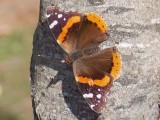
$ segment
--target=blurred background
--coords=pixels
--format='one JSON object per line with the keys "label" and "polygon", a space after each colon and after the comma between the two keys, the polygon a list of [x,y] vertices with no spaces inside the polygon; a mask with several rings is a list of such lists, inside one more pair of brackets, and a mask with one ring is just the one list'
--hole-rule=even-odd
{"label": "blurred background", "polygon": [[30,93],[29,73],[30,63],[32,48],[32,43],[34,31],[36,27],[38,20],[39,5],[39,1],[37,0],[25,0],[27,1],[17,0],[12,1],[10,0],[0,0],[0,120],[33,120]]}

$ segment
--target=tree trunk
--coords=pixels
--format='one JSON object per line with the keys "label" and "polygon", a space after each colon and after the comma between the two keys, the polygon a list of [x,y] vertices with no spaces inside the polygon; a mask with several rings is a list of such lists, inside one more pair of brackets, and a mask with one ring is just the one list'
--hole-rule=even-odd
{"label": "tree trunk", "polygon": [[[40,0],[40,12],[39,23],[35,31],[33,43],[33,48],[30,71],[31,77],[31,93],[34,116],[34,120],[97,120],[95,119],[104,120],[157,120],[159,115],[158,100],[160,77],[160,4],[160,0],[104,0],[53,0]],[[101,114],[97,114],[90,109],[78,89],[73,75],[72,66],[61,63],[61,61],[64,56],[64,51],[59,46],[53,38],[50,31],[45,17],[46,11],[46,7],[52,4],[58,6],[62,9],[75,11],[76,10],[83,13],[91,11],[95,12],[103,16],[109,26],[110,32],[110,37],[107,43],[119,42],[119,51],[121,51],[123,66],[120,78],[115,83],[107,97],[107,103],[106,107]]]}

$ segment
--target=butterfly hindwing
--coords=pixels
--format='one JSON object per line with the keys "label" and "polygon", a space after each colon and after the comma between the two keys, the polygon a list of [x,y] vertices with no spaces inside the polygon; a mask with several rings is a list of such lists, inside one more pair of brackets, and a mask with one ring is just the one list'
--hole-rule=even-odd
{"label": "butterfly hindwing", "polygon": [[97,112],[100,112],[103,108],[105,106],[106,96],[107,92],[108,92],[112,85],[113,80],[115,80],[118,78],[120,70],[121,62],[118,50],[116,47],[111,47],[113,48],[107,48],[96,53],[95,54],[86,56],[76,60],[73,64],[73,69],[76,80],[80,90],[86,100],[91,108],[92,109]]}
{"label": "butterfly hindwing", "polygon": [[96,77],[97,75],[102,76],[107,73],[111,75],[114,79],[114,80],[118,79],[121,70],[122,64],[120,54],[117,48],[118,47],[110,47],[112,48],[107,48],[103,50],[98,51],[98,52],[91,55],[86,55],[86,56],[76,60],[72,65],[79,68],[74,70],[76,74],[80,74],[81,73],[86,74],[88,72],[93,76],[95,76]]}
{"label": "butterfly hindwing", "polygon": [[83,96],[86,100],[92,110],[98,113],[100,113],[105,106],[106,104],[106,96],[112,86],[112,81],[113,83],[112,77],[110,77],[110,81],[106,86],[102,87],[96,85],[92,86],[87,85],[89,84],[78,83],[78,86]]}

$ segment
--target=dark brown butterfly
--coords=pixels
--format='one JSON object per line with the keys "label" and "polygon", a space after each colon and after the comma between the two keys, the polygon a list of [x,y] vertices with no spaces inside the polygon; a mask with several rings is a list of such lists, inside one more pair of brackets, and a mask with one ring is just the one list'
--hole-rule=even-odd
{"label": "dark brown butterfly", "polygon": [[58,9],[60,8],[53,6],[47,8],[47,15],[49,26],[54,37],[62,48],[68,53],[68,58],[64,61],[73,62],[73,69],[76,81],[83,96],[85,98],[91,109],[98,113],[105,107],[106,101],[106,94],[110,89],[114,80],[118,79],[120,73],[121,67],[121,61],[120,54],[115,46],[108,48],[102,49],[98,46],[108,38],[108,27],[104,20],[100,16],[95,13],[91,12],[89,13],[83,14],[76,12],[65,12]]}

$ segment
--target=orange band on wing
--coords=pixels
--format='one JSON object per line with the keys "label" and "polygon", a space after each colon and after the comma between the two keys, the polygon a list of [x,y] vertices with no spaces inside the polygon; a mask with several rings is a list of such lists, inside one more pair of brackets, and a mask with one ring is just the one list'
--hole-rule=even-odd
{"label": "orange band on wing", "polygon": [[78,22],[80,22],[80,16],[73,16],[75,17],[71,17],[68,21],[66,25],[62,28],[62,32],[61,33],[58,37],[58,41],[56,41],[60,44],[63,42],[65,37],[68,32],[68,30],[71,26],[72,28],[72,25]]}
{"label": "orange band on wing", "polygon": [[120,54],[117,50],[117,52],[113,52],[112,54],[113,58],[113,64],[114,64],[111,71],[111,74],[114,78],[114,80],[118,79],[119,77],[122,65],[121,56],[120,58]]}
{"label": "orange band on wing", "polygon": [[87,14],[87,19],[92,22],[97,24],[98,28],[103,32],[104,32],[109,29],[108,28],[108,27],[105,21],[99,16],[95,13],[91,13],[93,12]]}
{"label": "orange band on wing", "polygon": [[89,84],[89,86],[97,85],[98,86],[103,87],[110,83],[110,77],[106,76],[100,80],[96,79],[97,80],[93,80],[90,78],[81,76],[77,76],[75,77],[77,82]]}

